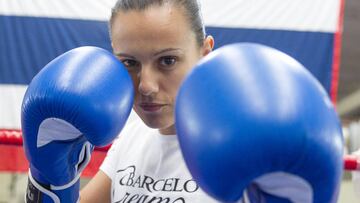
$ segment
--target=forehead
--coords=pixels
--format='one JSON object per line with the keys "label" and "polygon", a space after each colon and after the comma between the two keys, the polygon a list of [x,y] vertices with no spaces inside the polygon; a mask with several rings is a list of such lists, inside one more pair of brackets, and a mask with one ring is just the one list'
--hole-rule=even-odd
{"label": "forehead", "polygon": [[111,36],[112,34],[112,42],[115,47],[120,47],[125,48],[138,45],[145,46],[153,46],[151,47],[170,45],[183,46],[189,43],[195,43],[195,35],[192,31],[184,11],[182,7],[174,6],[167,4],[160,6],[152,6],[143,10],[133,10],[122,12],[123,11],[118,12],[112,25]]}

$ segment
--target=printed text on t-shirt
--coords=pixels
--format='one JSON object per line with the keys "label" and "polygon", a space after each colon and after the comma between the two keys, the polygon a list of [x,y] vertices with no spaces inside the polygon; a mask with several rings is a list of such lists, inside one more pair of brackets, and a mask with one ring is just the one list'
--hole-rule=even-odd
{"label": "printed text on t-shirt", "polygon": [[[199,188],[196,182],[192,179],[187,180],[183,180],[179,178],[173,177],[156,179],[152,177],[145,174],[136,174],[136,168],[133,164],[123,169],[118,170],[116,176],[116,183],[123,187],[137,188],[145,192],[141,194],[134,194],[128,191],[113,191],[114,202],[119,203],[184,203],[186,202],[184,197],[181,197],[181,194],[186,193],[192,193],[196,192]],[[167,195],[168,192],[179,193],[180,196],[176,197]],[[121,195],[118,193],[122,193]]]}

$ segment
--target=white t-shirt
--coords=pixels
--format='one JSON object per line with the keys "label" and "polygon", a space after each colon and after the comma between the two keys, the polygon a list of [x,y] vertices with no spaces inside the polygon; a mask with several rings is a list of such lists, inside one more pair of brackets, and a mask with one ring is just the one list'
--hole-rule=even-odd
{"label": "white t-shirt", "polygon": [[[161,135],[157,129],[152,129],[146,126],[136,114],[132,112],[129,119],[120,135],[114,142],[100,168],[112,181],[111,196],[112,202],[121,203],[220,203],[206,194],[205,194],[193,179],[185,164],[176,135]],[[310,184],[298,177],[287,173],[279,172],[275,172],[260,177],[255,181],[262,190],[279,197],[287,198],[295,203],[308,203],[312,202],[312,190]],[[243,201],[239,199],[238,203],[245,202],[250,202],[247,192],[245,190]]]}
{"label": "white t-shirt", "polygon": [[149,128],[143,123],[139,117],[132,115],[119,137],[115,140],[104,161],[100,169],[112,179],[112,187],[111,196],[112,202],[125,203],[185,203],[212,203],[219,202],[208,196],[201,190],[193,179],[188,170],[183,159],[179,146],[176,135],[161,135],[158,130]]}

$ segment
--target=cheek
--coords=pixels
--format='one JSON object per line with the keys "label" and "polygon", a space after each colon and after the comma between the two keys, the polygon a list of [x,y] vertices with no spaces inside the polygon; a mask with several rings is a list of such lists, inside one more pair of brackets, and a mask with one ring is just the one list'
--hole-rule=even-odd
{"label": "cheek", "polygon": [[186,65],[180,68],[169,76],[168,77],[168,85],[167,87],[173,98],[174,101],[180,87],[183,81],[191,70],[193,65],[191,64],[186,64]]}
{"label": "cheek", "polygon": [[178,77],[179,81],[177,82],[181,83],[182,83],[182,82],[191,71],[200,59],[200,57],[199,57],[194,53],[192,58],[189,59],[183,66],[180,70],[178,74],[180,76]]}
{"label": "cheek", "polygon": [[137,78],[137,73],[131,72],[128,73],[130,74],[133,84],[133,86],[135,91],[135,95],[136,99],[138,95],[138,87],[140,82],[138,76]]}
{"label": "cheek", "polygon": [[183,80],[184,76],[183,74],[179,75],[176,75],[176,77],[173,77],[171,81],[170,80],[171,84],[170,86],[173,97],[175,97],[176,96],[179,89]]}

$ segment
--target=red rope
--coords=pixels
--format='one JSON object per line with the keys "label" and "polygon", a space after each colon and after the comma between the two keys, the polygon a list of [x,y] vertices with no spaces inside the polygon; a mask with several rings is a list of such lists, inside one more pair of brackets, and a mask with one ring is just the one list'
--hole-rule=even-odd
{"label": "red rope", "polygon": [[[22,133],[21,130],[11,129],[0,129],[0,144],[9,145],[23,145]],[[98,151],[108,151],[111,145],[107,145],[109,146],[101,147],[96,147],[95,150]]]}
{"label": "red rope", "polygon": [[[0,144],[11,145],[23,145],[22,134],[20,130],[18,130],[0,129]],[[347,170],[360,170],[360,158],[353,156],[346,155],[345,157],[344,155],[344,169]],[[96,151],[108,151],[111,145],[106,146],[101,148],[95,148]]]}

